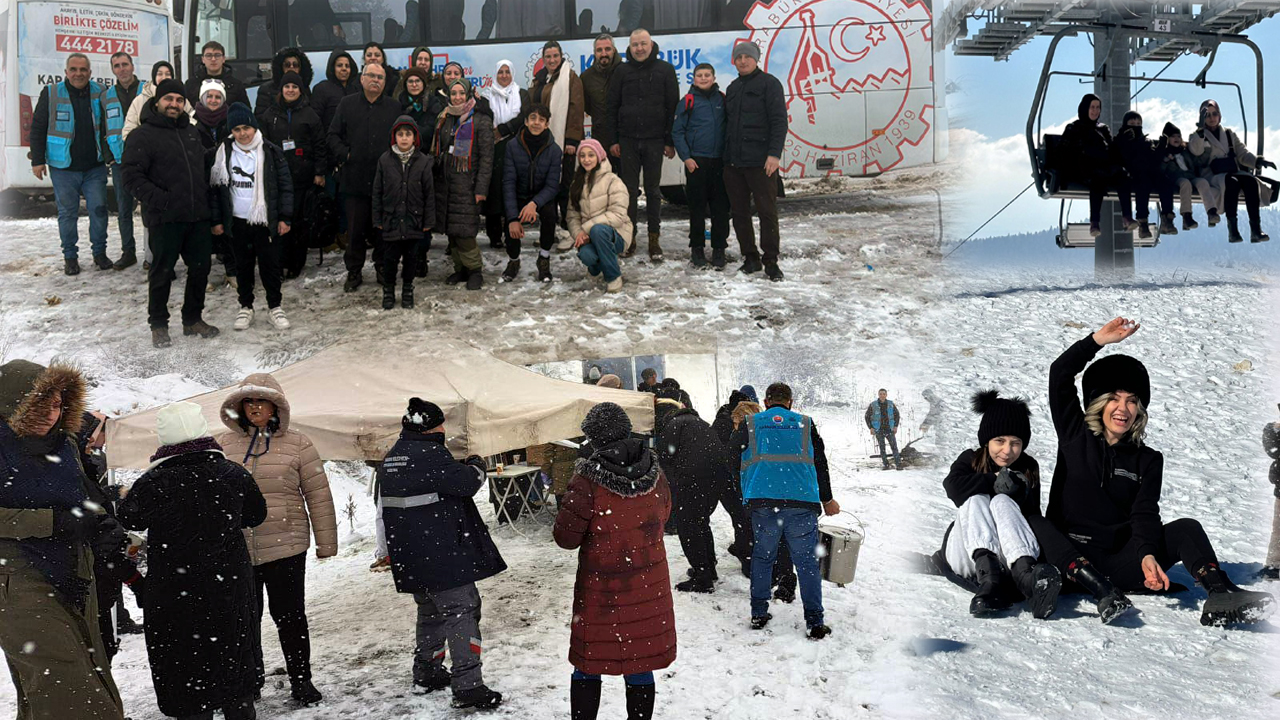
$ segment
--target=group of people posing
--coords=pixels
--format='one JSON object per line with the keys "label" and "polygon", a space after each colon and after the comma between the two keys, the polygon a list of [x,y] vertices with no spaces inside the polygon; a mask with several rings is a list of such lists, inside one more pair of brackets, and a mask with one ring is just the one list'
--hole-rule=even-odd
{"label": "group of people posing", "polygon": [[[543,46],[541,66],[528,89],[517,86],[512,61],[499,61],[491,84],[479,89],[455,61],[438,71],[430,48],[415,48],[407,69],[391,68],[379,43],[366,44],[360,66],[345,50],[331,53],[323,80],[315,84],[306,53],[291,47],[276,54],[271,81],[260,86],[252,110],[244,84],[232,74],[220,43],[205,43],[196,73],[183,85],[168,62],[155,63],[149,83],[135,76],[132,57],[119,52],[110,59],[117,81],[105,89],[90,79],[89,60],[81,53],[68,56],[65,79],[44,89],[34,115],[31,158],[36,176],[52,175],[66,275],[79,274],[77,222],[81,197],[88,207],[94,264],[98,269],[128,268],[138,261],[131,217],[141,202],[153,345],[169,346],[167,299],[179,256],[188,267],[182,314],[184,334],[212,338],[220,331],[202,318],[209,274],[216,254],[239,298],[238,330],[253,324],[255,280],[263,283],[269,320],[277,330],[290,327],[282,305],[282,281],[299,275],[322,227],[319,218],[334,216],[335,244],[345,246],[346,292],[359,289],[371,251],[384,309],[395,308],[398,275],[401,307],[414,307],[414,279],[426,277],[432,236],[444,235],[452,269],[445,282],[477,290],[483,286],[480,231],[509,256],[501,280],[518,278],[527,226],[539,227],[536,279],[551,282],[551,250],[575,250],[588,272],[613,293],[622,289],[620,258],[631,257],[639,245],[639,195],[645,193],[649,258],[661,262],[661,170],[664,159],[679,156],[684,163],[691,214],[689,240],[692,264],[724,268],[731,215],[742,253],[742,271],[781,280],[776,194],[788,120],[781,83],[759,67],[760,49],[750,41],[737,44],[731,56],[738,75],[723,94],[710,63],[695,68],[693,86],[681,100],[676,75],[646,30],[635,30],[622,63],[611,35],[596,38],[592,66],[579,75],[554,39]],[[107,255],[106,175],[109,167],[117,193],[122,255],[113,262]],[[760,218],[760,247],[752,221]]]}
{"label": "group of people posing", "polygon": [[[1049,404],[1059,449],[1046,510],[1042,513],[1039,463],[1026,451],[1031,439],[1030,413],[1024,400],[1002,398],[993,390],[976,394],[972,408],[981,415],[977,448],[965,450],[954,462],[942,486],[958,509],[956,519],[946,530],[942,548],[932,556],[930,568],[975,591],[969,610],[978,617],[997,613],[1026,598],[1036,619],[1052,616],[1065,582],[1094,596],[1102,622],[1111,623],[1136,609],[1127,594],[1166,594],[1188,590],[1168,578],[1166,571],[1179,562],[1208,595],[1202,607],[1201,624],[1216,626],[1257,623],[1273,612],[1275,601],[1270,593],[1242,590],[1230,580],[1200,522],[1185,518],[1164,523],[1160,510],[1165,457],[1145,443],[1151,396],[1150,377],[1140,360],[1120,353],[1093,360],[1106,345],[1122,342],[1140,328],[1136,323],[1118,317],[1068,348],[1049,369]],[[1083,400],[1076,391],[1076,376],[1082,372]]]}
{"label": "group of people posing", "polygon": [[1090,197],[1090,231],[1095,237],[1101,234],[1100,226],[1102,202],[1110,190],[1118,193],[1124,231],[1138,230],[1139,238],[1151,238],[1150,201],[1154,195],[1159,201],[1159,233],[1169,235],[1177,234],[1173,196],[1177,192],[1183,231],[1199,227],[1192,213],[1196,195],[1207,212],[1209,226],[1216,226],[1225,214],[1230,242],[1243,242],[1238,221],[1238,203],[1243,196],[1250,225],[1250,242],[1257,243],[1269,240],[1261,225],[1260,207],[1269,204],[1274,186],[1259,179],[1252,171],[1277,167],[1274,163],[1250,152],[1234,131],[1224,126],[1220,108],[1214,100],[1205,100],[1200,106],[1196,130],[1185,140],[1180,129],[1171,122],[1164,124],[1160,138],[1151,141],[1143,131],[1143,118],[1135,111],[1126,112],[1114,139],[1110,128],[1100,121],[1102,106],[1099,96],[1086,94],[1078,106],[1078,119],[1068,124],[1062,133],[1060,155],[1063,160],[1064,180],[1087,185]]}

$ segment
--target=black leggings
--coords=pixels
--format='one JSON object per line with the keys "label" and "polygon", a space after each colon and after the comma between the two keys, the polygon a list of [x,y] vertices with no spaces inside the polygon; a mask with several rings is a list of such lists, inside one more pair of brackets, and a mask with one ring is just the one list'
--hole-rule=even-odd
{"label": "black leggings", "polygon": [[[311,679],[309,629],[305,611],[305,575],[306,551],[294,556],[254,566],[258,622],[256,626],[260,631],[265,595],[271,616],[277,627],[280,642],[291,684]],[[261,688],[266,681],[260,643],[257,659],[258,684]]]}
{"label": "black leggings", "polygon": [[[1100,572],[1121,590],[1136,591],[1144,589],[1145,576],[1142,570],[1137,539],[1131,538],[1117,550],[1107,550],[1075,543],[1044,517],[1028,517],[1029,523],[1041,546],[1043,558],[1067,575],[1070,565],[1080,557],[1084,557]],[[1181,561],[1190,574],[1209,563],[1217,563],[1217,557],[1209,540],[1198,520],[1183,518],[1164,524],[1154,556],[1163,571]]]}
{"label": "black leggings", "polygon": [[1226,178],[1224,193],[1224,212],[1227,217],[1233,219],[1237,218],[1238,207],[1240,196],[1244,196],[1247,214],[1252,227],[1259,228],[1260,216],[1260,206],[1259,185],[1257,181],[1249,178],[1242,178],[1238,175],[1228,174]]}

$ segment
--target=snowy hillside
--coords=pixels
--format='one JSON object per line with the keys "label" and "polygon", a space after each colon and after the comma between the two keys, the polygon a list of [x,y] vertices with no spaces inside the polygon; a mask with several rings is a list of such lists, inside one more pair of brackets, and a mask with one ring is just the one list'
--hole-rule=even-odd
{"label": "snowy hillside", "polygon": [[[1165,454],[1162,518],[1194,517],[1203,524],[1226,570],[1242,585],[1265,558],[1273,499],[1260,439],[1263,424],[1274,420],[1277,394],[1276,340],[1258,321],[1280,300],[1274,290],[1254,282],[1205,278],[1182,284],[1141,283],[1111,288],[1082,287],[1081,278],[1051,273],[1005,281],[954,281],[928,315],[941,341],[929,361],[947,369],[932,376],[938,393],[949,401],[950,457],[976,442],[977,416],[966,410],[969,396],[989,386],[1030,399],[1033,435],[1027,451],[1039,460],[1047,484],[1057,449],[1047,403],[1047,367],[1062,350],[1118,314],[1137,319],[1144,325],[1134,337],[1104,353],[1123,352],[1143,359],[1153,379],[1148,444]],[[920,611],[920,657],[911,662],[925,713],[934,717],[1165,717],[1191,711],[1207,717],[1265,718],[1277,714],[1277,629],[1269,622],[1248,630],[1209,629],[1199,625],[1199,607],[1205,596],[1198,587],[1174,597],[1133,597],[1141,613],[1134,622],[1108,627],[1099,622],[1091,598],[1064,595],[1055,618],[1037,622],[1022,608],[994,619],[974,619],[967,614],[970,594],[941,578],[920,575],[910,585]],[[907,549],[931,554],[956,511],[940,487],[946,469],[938,468],[922,486],[918,533]],[[1190,576],[1178,565],[1170,579],[1191,586]],[[1280,592],[1278,584],[1259,583],[1250,588]]]}

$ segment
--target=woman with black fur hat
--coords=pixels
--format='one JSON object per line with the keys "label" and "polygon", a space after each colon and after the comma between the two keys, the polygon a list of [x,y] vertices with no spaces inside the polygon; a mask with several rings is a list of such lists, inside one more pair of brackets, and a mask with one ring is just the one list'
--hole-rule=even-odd
{"label": "woman with black fur hat", "polygon": [[964,580],[976,582],[977,590],[969,608],[972,615],[982,616],[1007,608],[1011,605],[1007,586],[1010,578],[1022,596],[1028,599],[1034,616],[1043,620],[1053,614],[1063,579],[1054,566],[1036,562],[1041,549],[1027,518],[1040,516],[1040,486],[1038,462],[1024,451],[1031,437],[1030,413],[1025,400],[1000,398],[996,390],[986,390],[973,395],[972,409],[983,416],[978,429],[979,448],[965,450],[954,462],[942,485],[958,509],[957,519],[948,529],[938,559]]}
{"label": "woman with black fur hat", "polygon": [[[1150,378],[1141,361],[1127,355],[1111,355],[1088,365],[1104,346],[1123,341],[1139,330],[1140,324],[1119,316],[1069,348],[1051,365],[1049,378],[1050,406],[1059,446],[1046,517],[1065,537],[1049,534],[1038,536],[1048,560],[1098,598],[1104,623],[1114,618],[1115,603],[1106,603],[1108,593],[1127,591],[1163,593],[1171,588],[1165,571],[1180,561],[1208,594],[1200,621],[1205,625],[1258,622],[1274,609],[1274,598],[1268,593],[1242,591],[1219,566],[1214,550],[1199,521],[1183,518],[1164,524],[1159,511],[1164,457],[1144,443],[1151,393]],[[1073,379],[1082,371],[1083,407]]]}

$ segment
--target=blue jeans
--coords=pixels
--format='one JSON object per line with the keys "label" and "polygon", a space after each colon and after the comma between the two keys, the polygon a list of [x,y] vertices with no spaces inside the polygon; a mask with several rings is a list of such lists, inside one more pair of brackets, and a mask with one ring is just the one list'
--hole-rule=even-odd
{"label": "blue jeans", "polygon": [[[624,675],[624,681],[626,685],[655,685],[655,680],[652,672],[639,673]],[[572,680],[601,681],[601,676],[597,674],[588,674],[576,669],[572,674]]]}
{"label": "blue jeans", "polygon": [[578,256],[587,268],[590,275],[595,276],[603,273],[605,282],[611,282],[621,275],[618,257],[625,247],[625,241],[615,229],[608,225],[600,223],[593,226],[588,233],[589,242],[578,248]]}
{"label": "blue jeans", "polygon": [[892,451],[895,466],[901,466],[901,462],[898,448],[896,442],[896,436],[894,431],[888,432],[877,432],[876,436],[884,467],[889,467],[889,461],[888,456],[885,452],[885,444],[887,440]]}
{"label": "blue jeans", "polygon": [[54,168],[49,168],[58,210],[58,225],[64,259],[78,259],[78,219],[80,198],[84,196],[90,221],[90,243],[93,256],[106,254],[107,239],[107,220],[106,191],[107,169],[104,164],[87,171],[73,171]]}
{"label": "blue jeans", "polygon": [[773,568],[780,542],[785,538],[797,573],[798,585],[803,603],[806,625],[810,627],[823,624],[822,590],[816,548],[818,543],[817,512],[807,508],[753,508],[751,515],[754,534],[754,543],[751,568],[751,613],[754,618],[767,614],[770,599]]}
{"label": "blue jeans", "polygon": [[117,202],[117,223],[120,236],[122,253],[126,255],[136,255],[136,248],[133,223],[133,214],[136,204],[135,199],[126,188],[123,180],[122,165],[117,161],[111,168],[111,179]]}

